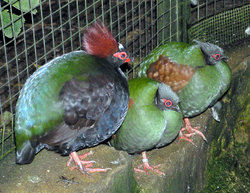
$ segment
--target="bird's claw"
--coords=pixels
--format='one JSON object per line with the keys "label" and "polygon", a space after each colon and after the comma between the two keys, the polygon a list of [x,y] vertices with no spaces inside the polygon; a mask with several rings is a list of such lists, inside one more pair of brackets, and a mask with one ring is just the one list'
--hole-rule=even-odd
{"label": "bird's claw", "polygon": [[[149,169],[150,170],[155,172],[163,176],[166,176],[164,175],[166,174],[161,171],[156,168],[158,168],[162,165],[160,164],[155,166],[151,166],[147,163],[146,165],[145,163],[140,165],[139,164],[138,168],[134,168],[135,173],[144,173],[148,174]],[[138,169],[142,167],[143,165],[144,170],[140,169]]]}
{"label": "bird's claw", "polygon": [[[180,130],[179,135],[179,139],[181,139],[185,140],[189,142],[195,146],[197,147],[193,142],[191,138],[190,140],[190,137],[197,134],[201,136],[206,143],[207,141],[207,140],[203,133],[197,129],[201,128],[200,127],[196,127],[192,128],[190,122],[186,117],[184,120],[186,124],[186,126]],[[185,134],[182,132],[186,130],[188,133]]]}
{"label": "bird's claw", "polygon": [[91,150],[91,151],[82,155],[77,156],[82,160],[88,156],[94,154],[94,151]]}
{"label": "bird's claw", "polygon": [[109,170],[113,170],[110,168],[86,168],[87,172],[89,173],[102,172],[107,172]]}
{"label": "bird's claw", "polygon": [[76,165],[70,168],[71,171],[75,169],[77,169],[84,175],[88,175],[89,177],[89,173],[100,172],[107,172],[107,171],[112,169],[110,168],[89,168],[93,166],[93,163],[97,163],[94,161],[83,161],[82,159],[86,158],[88,156],[93,154],[93,151],[91,151],[82,155],[78,156],[76,152],[72,152],[69,157],[69,162],[68,160],[67,165],[68,167],[73,159]]}
{"label": "bird's claw", "polygon": [[[137,172],[142,173],[146,173],[147,175],[149,170],[150,170],[155,172],[163,176],[166,176],[164,175],[166,174],[161,171],[156,168],[158,168],[163,164],[160,164],[153,166],[154,165],[150,166],[148,160],[146,156],[146,152],[142,152],[143,159],[142,160],[143,163],[138,166],[138,168],[135,168],[134,167],[134,172],[137,173]],[[139,168],[141,168],[142,166],[144,170],[140,169]]]}
{"label": "bird's claw", "polygon": [[192,139],[191,139],[185,135],[182,134],[180,130],[180,133],[178,139],[181,140],[181,139],[185,140],[189,142],[196,147],[197,147],[194,143]]}

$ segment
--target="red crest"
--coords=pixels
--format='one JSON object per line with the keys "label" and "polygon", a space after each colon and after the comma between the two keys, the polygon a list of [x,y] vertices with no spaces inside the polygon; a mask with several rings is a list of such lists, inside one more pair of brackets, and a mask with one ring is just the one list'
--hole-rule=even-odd
{"label": "red crest", "polygon": [[84,33],[83,42],[83,47],[84,49],[88,54],[96,56],[101,58],[105,58],[118,51],[118,44],[108,29],[103,22],[99,21],[98,21],[87,29],[85,35]]}

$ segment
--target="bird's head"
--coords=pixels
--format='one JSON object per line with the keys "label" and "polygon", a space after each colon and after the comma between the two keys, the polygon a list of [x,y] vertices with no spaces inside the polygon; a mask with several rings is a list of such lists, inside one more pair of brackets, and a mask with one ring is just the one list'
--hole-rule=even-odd
{"label": "bird's head", "polygon": [[97,57],[106,59],[113,64],[118,67],[124,63],[130,63],[131,61],[128,51],[119,43],[116,41],[108,29],[103,22],[99,21],[98,21],[88,28],[87,29],[83,37],[83,47],[85,51],[89,54]]}
{"label": "bird's head", "polygon": [[208,65],[215,65],[222,60],[227,60],[228,58],[228,57],[224,55],[224,50],[218,46],[211,43],[202,42],[197,40],[194,40],[200,47],[204,57]]}
{"label": "bird's head", "polygon": [[175,110],[173,111],[181,112],[179,107],[178,105],[179,101],[179,97],[177,95],[171,88],[171,87],[163,83],[160,83],[158,87],[158,89],[155,96],[154,101],[155,105],[160,109],[164,111],[165,110]]}

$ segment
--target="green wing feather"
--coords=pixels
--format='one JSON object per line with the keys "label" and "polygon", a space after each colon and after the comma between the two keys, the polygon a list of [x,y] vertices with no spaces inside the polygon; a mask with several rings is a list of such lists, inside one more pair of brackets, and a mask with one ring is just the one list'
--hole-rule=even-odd
{"label": "green wing feather", "polygon": [[27,80],[20,94],[19,100],[16,107],[16,116],[15,125],[16,143],[18,150],[25,141],[32,139],[34,136],[43,134],[58,125],[63,120],[64,110],[59,98],[59,93],[65,83],[73,78],[84,80],[86,76],[85,72],[91,73],[95,73],[97,68],[101,68],[100,63],[102,62],[96,62],[97,58],[88,55],[83,51],[75,51],[56,58],[51,61],[40,68]]}
{"label": "green wing feather", "polygon": [[161,46],[153,50],[143,61],[140,65],[140,68],[138,73],[139,77],[145,77],[147,76],[146,72],[149,67],[150,64],[157,61],[158,60],[160,55],[167,56],[169,57],[171,61],[175,62],[180,64],[187,65],[194,67],[200,67],[205,65],[205,62],[201,51],[199,46],[197,45],[191,45],[186,43],[180,42],[171,42],[169,43]]}

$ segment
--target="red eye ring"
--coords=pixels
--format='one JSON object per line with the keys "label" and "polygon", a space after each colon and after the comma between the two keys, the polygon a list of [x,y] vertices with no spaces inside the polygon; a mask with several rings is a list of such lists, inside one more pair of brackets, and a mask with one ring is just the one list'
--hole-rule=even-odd
{"label": "red eye ring", "polygon": [[127,53],[125,52],[118,52],[113,55],[113,56],[118,58],[122,60],[125,60],[123,59],[127,58]]}
{"label": "red eye ring", "polygon": [[168,99],[163,99],[163,101],[166,107],[171,107],[172,105],[172,101]]}
{"label": "red eye ring", "polygon": [[219,55],[221,54],[213,54],[215,55],[211,55],[215,60],[219,60],[221,56]]}

